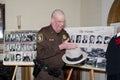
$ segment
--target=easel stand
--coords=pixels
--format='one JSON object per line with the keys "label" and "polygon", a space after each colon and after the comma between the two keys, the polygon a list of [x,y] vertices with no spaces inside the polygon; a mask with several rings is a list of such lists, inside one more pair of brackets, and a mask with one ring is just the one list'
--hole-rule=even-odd
{"label": "easel stand", "polygon": [[71,68],[68,75],[67,80],[70,80],[71,75],[73,71],[73,68]]}
{"label": "easel stand", "polygon": [[12,80],[16,79],[15,78],[18,66],[19,65],[16,65],[14,71],[12,78]]}
{"label": "easel stand", "polygon": [[66,65],[70,67],[71,67],[71,68],[68,75],[67,80],[70,80],[71,75],[74,69],[74,68],[78,68],[84,70],[89,70],[89,72],[90,80],[95,80],[94,72],[96,71],[99,72],[105,73],[105,69],[94,68],[90,67],[83,66],[73,65]]}
{"label": "easel stand", "polygon": [[89,73],[90,73],[90,80],[94,80],[94,70],[92,68]]}
{"label": "easel stand", "polygon": [[[26,62],[26,64],[24,63],[14,63],[14,64],[9,62],[8,64],[7,62],[2,65],[9,66],[15,66],[14,72],[11,80],[14,80],[18,69],[18,67],[32,67],[34,66],[34,63],[32,62]],[[29,76],[29,80],[32,80],[31,76],[30,78]],[[27,79],[26,77],[25,80]],[[28,69],[29,68],[27,68],[27,69]]]}

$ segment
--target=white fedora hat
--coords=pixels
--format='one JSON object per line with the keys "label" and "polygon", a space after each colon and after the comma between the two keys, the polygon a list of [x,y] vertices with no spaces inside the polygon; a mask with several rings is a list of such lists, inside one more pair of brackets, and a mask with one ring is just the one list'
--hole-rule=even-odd
{"label": "white fedora hat", "polygon": [[62,59],[65,63],[70,64],[76,64],[80,63],[86,59],[87,59],[87,54],[84,52],[79,48],[75,48],[75,49],[66,50],[65,54],[62,56]]}

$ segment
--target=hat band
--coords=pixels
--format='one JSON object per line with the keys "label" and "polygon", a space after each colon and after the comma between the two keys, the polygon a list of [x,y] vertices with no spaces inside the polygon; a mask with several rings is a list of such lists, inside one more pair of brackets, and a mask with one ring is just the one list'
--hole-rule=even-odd
{"label": "hat band", "polygon": [[82,59],[83,57],[83,55],[78,56],[80,57],[75,58],[71,58],[66,56],[66,58],[67,60],[72,62],[73,61],[78,61]]}

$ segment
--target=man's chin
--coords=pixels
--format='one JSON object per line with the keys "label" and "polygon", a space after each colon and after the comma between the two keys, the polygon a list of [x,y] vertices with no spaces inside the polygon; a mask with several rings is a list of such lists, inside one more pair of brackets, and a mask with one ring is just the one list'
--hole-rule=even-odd
{"label": "man's chin", "polygon": [[59,30],[57,31],[55,32],[58,33],[59,33],[63,30]]}

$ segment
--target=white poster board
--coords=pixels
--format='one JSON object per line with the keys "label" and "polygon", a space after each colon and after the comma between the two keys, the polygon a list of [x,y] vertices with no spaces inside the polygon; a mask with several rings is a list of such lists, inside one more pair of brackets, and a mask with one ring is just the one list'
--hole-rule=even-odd
{"label": "white poster board", "polygon": [[4,53],[3,64],[6,65],[34,65],[33,60],[36,56],[36,35],[37,31],[27,30],[21,30],[17,31],[5,31],[4,38]]}
{"label": "white poster board", "polygon": [[99,27],[97,26],[93,27],[76,27],[66,28],[66,29],[70,36],[70,41],[74,43],[78,43],[81,50],[87,53],[88,55],[88,60],[86,62],[85,66],[98,68],[102,68],[104,69],[106,65],[105,53],[107,48],[108,42],[109,42],[111,38],[115,33],[114,27],[100,26]]}

